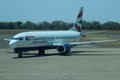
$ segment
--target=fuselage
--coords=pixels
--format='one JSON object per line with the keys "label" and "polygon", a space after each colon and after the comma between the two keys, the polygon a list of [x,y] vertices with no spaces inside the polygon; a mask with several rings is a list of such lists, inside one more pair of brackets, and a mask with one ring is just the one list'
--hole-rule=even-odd
{"label": "fuselage", "polygon": [[61,44],[66,43],[66,44],[68,43],[78,41],[80,38],[80,34],[81,34],[80,32],[72,31],[32,31],[30,32],[23,32],[15,35],[12,39],[9,44],[13,49],[16,48],[22,48],[35,47],[50,46],[52,46],[53,43],[63,43]]}

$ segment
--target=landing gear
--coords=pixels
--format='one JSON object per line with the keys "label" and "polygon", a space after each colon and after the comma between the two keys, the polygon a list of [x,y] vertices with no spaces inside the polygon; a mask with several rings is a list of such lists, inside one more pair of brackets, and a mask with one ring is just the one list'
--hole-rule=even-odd
{"label": "landing gear", "polygon": [[71,55],[70,51],[69,53],[64,53],[64,55],[69,56]]}
{"label": "landing gear", "polygon": [[19,51],[15,50],[14,49],[14,53],[19,53]]}
{"label": "landing gear", "polygon": [[41,56],[45,55],[45,50],[44,49],[40,49],[38,52],[39,55]]}
{"label": "landing gear", "polygon": [[70,56],[71,55],[70,50],[72,49],[69,49],[64,52],[64,53],[66,56]]}
{"label": "landing gear", "polygon": [[69,52],[63,52],[59,54],[66,56],[71,56],[71,53]]}
{"label": "landing gear", "polygon": [[22,51],[19,51],[18,56],[18,58],[22,58],[23,56],[23,55]]}

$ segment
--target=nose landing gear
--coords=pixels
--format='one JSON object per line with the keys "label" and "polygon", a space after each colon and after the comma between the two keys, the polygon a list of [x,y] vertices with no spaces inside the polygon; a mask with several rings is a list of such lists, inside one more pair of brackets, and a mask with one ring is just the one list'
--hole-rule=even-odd
{"label": "nose landing gear", "polygon": [[23,56],[23,52],[21,51],[19,51],[18,56],[18,58],[22,58]]}
{"label": "nose landing gear", "polygon": [[[40,49],[39,51],[38,49],[38,55],[41,56],[45,55],[45,50],[44,49]],[[23,51],[19,51],[18,54],[18,58],[22,58],[23,56]]]}

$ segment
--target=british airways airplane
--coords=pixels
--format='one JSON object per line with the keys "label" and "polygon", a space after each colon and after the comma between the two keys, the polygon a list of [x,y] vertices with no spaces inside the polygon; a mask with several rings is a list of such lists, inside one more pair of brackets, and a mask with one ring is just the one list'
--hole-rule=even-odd
{"label": "british airways airplane", "polygon": [[66,31],[36,31],[24,32],[17,34],[10,40],[9,45],[12,49],[13,48],[15,53],[18,53],[18,57],[21,58],[23,57],[23,52],[29,51],[32,50],[38,50],[38,54],[40,55],[44,55],[45,54],[45,50],[48,49],[57,49],[57,51],[58,51],[62,54],[66,55],[70,55],[71,48],[74,46],[82,44],[86,44],[95,43],[106,42],[117,41],[115,40],[107,40],[95,41],[79,42],[80,39],[82,35],[81,28],[82,30],[82,23],[83,11],[83,7],[81,7],[77,17],[77,19],[73,27],[70,29]]}

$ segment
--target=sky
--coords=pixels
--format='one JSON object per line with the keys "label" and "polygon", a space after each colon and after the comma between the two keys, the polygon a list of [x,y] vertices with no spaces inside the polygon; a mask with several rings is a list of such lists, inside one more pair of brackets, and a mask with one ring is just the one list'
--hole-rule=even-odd
{"label": "sky", "polygon": [[67,22],[75,22],[76,20],[77,15],[81,6],[85,7],[84,8],[84,13],[83,20],[89,21],[91,22],[96,21],[100,21],[98,22],[104,23],[108,21],[120,22],[120,0],[0,0],[0,21],[5,22],[13,22],[20,21],[24,22],[28,21],[37,22],[47,21],[49,22],[57,20],[59,20]]}

